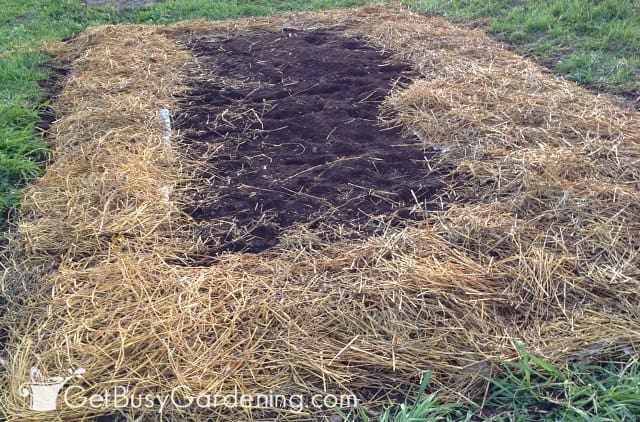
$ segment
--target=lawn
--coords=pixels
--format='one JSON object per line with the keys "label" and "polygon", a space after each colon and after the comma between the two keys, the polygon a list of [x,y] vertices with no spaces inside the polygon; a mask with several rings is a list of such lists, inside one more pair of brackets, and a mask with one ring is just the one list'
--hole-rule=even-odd
{"label": "lawn", "polygon": [[640,3],[633,0],[608,0],[600,1],[578,0],[545,0],[541,1],[499,0],[494,1],[478,0],[416,0],[414,6],[425,13],[443,15],[454,20],[464,22],[478,20],[485,22],[491,32],[499,38],[509,42],[520,52],[532,56],[559,74],[590,87],[623,95],[637,102],[640,95]]}
{"label": "lawn", "polygon": [[[42,43],[75,36],[89,26],[109,23],[166,23],[195,18],[222,19],[273,14],[284,11],[312,10],[363,5],[370,2],[353,0],[277,1],[233,1],[175,0],[142,9],[85,8],[77,1],[23,0],[14,1],[0,0],[3,13],[0,31],[0,210],[4,217],[18,203],[19,189],[39,174],[48,158],[48,149],[38,130],[48,93],[44,85],[51,71],[45,66],[52,59],[40,50]],[[416,0],[404,2],[422,13],[441,15],[462,23],[479,22],[498,38],[511,44],[517,51],[531,56],[559,74],[593,89],[621,95],[637,103],[640,90],[640,3],[630,0],[581,1],[572,0],[519,1],[453,0]],[[506,376],[495,380],[483,401],[454,404],[440,402],[437,393],[424,399],[421,390],[409,395],[405,406],[389,409],[382,420],[424,420],[430,418],[459,420],[483,414],[506,420],[525,420],[530,417],[569,420],[581,420],[598,417],[608,420],[632,420],[640,411],[640,368],[634,355],[622,355],[596,366],[576,363],[566,368],[554,367],[520,349],[520,362],[504,363]],[[353,413],[350,418],[368,420],[366,415]]]}

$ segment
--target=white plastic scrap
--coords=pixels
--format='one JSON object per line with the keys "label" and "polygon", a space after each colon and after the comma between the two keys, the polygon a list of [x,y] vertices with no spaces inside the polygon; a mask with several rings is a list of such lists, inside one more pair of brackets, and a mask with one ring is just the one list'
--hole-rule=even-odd
{"label": "white plastic scrap", "polygon": [[171,115],[169,110],[163,108],[158,111],[158,116],[164,133],[162,139],[163,144],[168,148],[171,148],[171,137],[172,133],[171,122]]}
{"label": "white plastic scrap", "polygon": [[172,190],[171,186],[166,185],[158,189],[158,191],[161,195],[162,199],[166,202],[170,201],[170,195]]}
{"label": "white plastic scrap", "polygon": [[422,143],[427,145],[431,147],[432,149],[438,153],[442,153],[445,150],[443,146],[439,144],[435,143],[430,140],[418,129],[414,129],[413,132],[414,136],[416,136]]}

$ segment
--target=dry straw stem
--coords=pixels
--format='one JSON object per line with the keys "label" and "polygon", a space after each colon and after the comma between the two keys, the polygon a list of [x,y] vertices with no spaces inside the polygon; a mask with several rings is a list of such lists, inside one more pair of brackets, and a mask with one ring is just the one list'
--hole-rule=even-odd
{"label": "dry straw stem", "polygon": [[[73,70],[56,104],[60,118],[51,131],[56,157],[43,178],[26,191],[2,287],[10,303],[1,320],[9,332],[0,405],[12,420],[50,420],[51,415],[32,413],[17,387],[27,380],[29,367],[38,366],[46,376],[62,375],[69,368],[85,367],[84,386],[92,393],[127,384],[132,392],[166,392],[180,384],[205,393],[265,393],[356,392],[369,412],[386,399],[379,393],[400,394],[426,370],[435,371],[435,384],[452,397],[479,394],[497,359],[515,357],[512,339],[521,338],[532,351],[556,363],[637,349],[640,336],[639,194],[640,125],[637,112],[550,75],[531,62],[504,49],[481,32],[457,27],[441,19],[422,17],[395,6],[292,15],[218,23],[204,22],[181,23],[167,28],[114,26],[92,29],[58,51]],[[196,164],[184,160],[179,143],[171,153],[162,149],[155,111],[176,106],[175,96],[183,92],[185,67],[198,65],[174,40],[189,35],[228,37],[238,32],[337,26],[413,63],[422,76],[407,88],[397,88],[383,105],[383,118],[442,151],[432,167],[455,168],[456,179],[442,199],[448,205],[421,224],[359,241],[326,241],[302,226],[288,231],[279,247],[258,255],[228,254],[207,268],[176,265],[182,257],[198,252],[198,242],[179,206],[190,194],[180,190]],[[164,414],[167,420],[247,419],[264,415],[309,419],[312,411],[264,413],[259,410],[214,408],[206,412],[171,409]],[[101,411],[61,409],[55,417],[75,421]],[[157,189],[175,185],[177,202],[162,201]],[[157,409],[128,412],[128,417],[157,420]],[[191,179],[189,189],[197,189],[199,181]]]}

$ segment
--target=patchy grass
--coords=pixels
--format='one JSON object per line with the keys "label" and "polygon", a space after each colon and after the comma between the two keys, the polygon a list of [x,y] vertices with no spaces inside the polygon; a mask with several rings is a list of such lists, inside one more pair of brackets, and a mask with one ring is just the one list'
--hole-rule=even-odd
{"label": "patchy grass", "polygon": [[420,10],[429,14],[440,14],[455,20],[465,22],[485,19],[488,29],[502,39],[511,42],[520,52],[531,55],[565,77],[594,88],[626,96],[635,100],[640,96],[640,3],[634,0],[604,0],[600,1],[578,0],[417,0],[411,3]]}
{"label": "patchy grass", "polygon": [[360,408],[347,415],[337,410],[345,420],[367,422],[375,420],[381,422],[411,422],[444,420],[449,421],[490,420],[499,421],[518,421],[541,420],[570,421],[600,420],[609,421],[635,421],[640,412],[640,363],[637,356],[629,356],[621,361],[611,361],[598,365],[574,363],[563,369],[546,362],[527,351],[522,343],[516,342],[521,359],[513,362],[507,361],[502,363],[505,376],[488,380],[492,383],[482,403],[467,402],[463,403],[452,403],[441,400],[437,392],[426,394],[431,375],[427,372],[418,391],[409,394],[404,403],[390,407],[381,415],[374,418]]}
{"label": "patchy grass", "polygon": [[561,369],[529,353],[522,344],[517,344],[520,354],[520,360],[515,362],[504,362],[505,377],[491,380],[492,387],[484,404],[485,411],[492,409],[495,415],[507,420],[529,420],[534,416],[543,416],[547,420],[590,420],[633,421],[640,412],[640,366],[637,355],[632,356],[622,361],[611,360],[600,365],[591,365],[584,363],[574,363],[567,369]]}

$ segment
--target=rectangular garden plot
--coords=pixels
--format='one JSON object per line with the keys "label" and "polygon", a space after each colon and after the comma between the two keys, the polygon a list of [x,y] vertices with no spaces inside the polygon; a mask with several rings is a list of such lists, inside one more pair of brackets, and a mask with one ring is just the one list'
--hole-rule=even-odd
{"label": "rectangular garden plot", "polygon": [[[243,420],[338,420],[340,414],[378,418],[431,374],[429,388],[443,400],[483,402],[489,388],[487,379],[505,369],[497,362],[517,359],[523,348],[555,365],[634,353],[640,343],[640,259],[637,252],[640,235],[640,118],[636,112],[554,76],[527,59],[505,49],[482,32],[416,14],[398,5],[221,22],[190,22],[167,26],[109,26],[94,28],[54,49],[61,66],[69,71],[51,107],[57,116],[47,134],[55,154],[44,175],[26,190],[1,259],[3,349],[0,370],[0,407],[5,418],[16,421],[87,420],[107,413],[119,419],[186,421]],[[165,397],[177,388],[195,394],[300,395],[310,399],[314,394],[356,397],[358,402],[296,408],[277,405],[203,408],[174,406],[120,407],[108,401],[98,408],[65,406],[60,395],[55,412],[34,412],[28,386],[54,384],[66,379],[71,403],[78,403],[83,393],[105,396],[121,385],[137,396]]]}

